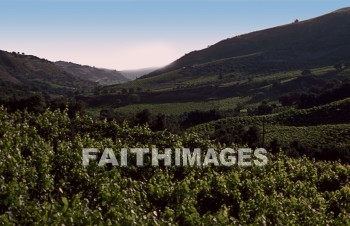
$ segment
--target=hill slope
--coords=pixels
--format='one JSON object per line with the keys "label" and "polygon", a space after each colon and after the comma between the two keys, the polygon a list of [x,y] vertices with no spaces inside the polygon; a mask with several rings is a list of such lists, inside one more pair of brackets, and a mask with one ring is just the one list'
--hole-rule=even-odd
{"label": "hill slope", "polygon": [[103,69],[93,67],[84,65],[75,64],[70,62],[59,61],[55,63],[55,64],[64,70],[82,79],[97,82],[102,85],[106,85],[117,84],[129,81],[130,80],[125,77],[119,72],[115,70]]}
{"label": "hill slope", "polygon": [[[250,105],[259,103],[263,101],[270,102],[276,102],[281,96],[291,93],[300,93],[324,89],[328,86],[341,83],[350,78],[350,21],[350,8],[345,8],[316,18],[247,34],[224,40],[203,50],[191,52],[166,67],[157,70],[134,81],[106,88],[102,91],[111,95],[110,102],[105,99],[99,102],[109,106],[119,106],[131,105],[130,107],[140,109],[134,104],[153,104],[168,104],[178,103],[207,102],[213,100],[220,101],[229,98],[243,98],[250,101],[239,102],[240,105]],[[117,99],[124,103],[115,105],[112,101]],[[341,63],[343,67],[339,70],[333,66]],[[129,99],[124,97],[128,94],[132,95]],[[137,90],[138,97],[134,97]],[[138,100],[133,102],[131,99]],[[232,109],[236,108],[233,104]]]}
{"label": "hill slope", "polygon": [[211,62],[223,69],[222,73],[235,69],[240,62],[244,62],[246,67],[245,70],[254,71],[264,71],[294,69],[302,69],[305,67],[318,67],[336,63],[339,61],[350,59],[350,24],[350,8],[345,8],[313,19],[255,32],[224,40],[203,50],[192,52],[177,60],[168,66],[153,72],[143,77],[152,77],[172,71],[180,69],[184,72],[188,71],[187,67],[195,67],[198,65]]}
{"label": "hill slope", "polygon": [[0,77],[1,97],[12,96],[16,94],[19,95],[26,95],[32,92],[41,92],[49,94],[71,95],[77,91],[87,91],[92,90],[95,84],[89,81],[83,80],[63,70],[50,61],[33,56],[15,53],[11,53],[3,51],[0,51]]}

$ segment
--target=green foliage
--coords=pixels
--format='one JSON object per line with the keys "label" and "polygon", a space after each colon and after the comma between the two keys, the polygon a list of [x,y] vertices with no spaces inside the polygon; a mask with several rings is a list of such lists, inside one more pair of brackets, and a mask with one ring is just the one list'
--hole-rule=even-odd
{"label": "green foliage", "polygon": [[239,124],[252,125],[262,125],[263,122],[274,125],[297,126],[313,126],[327,124],[347,124],[350,120],[350,116],[348,113],[350,105],[350,98],[342,100],[333,102],[332,103],[320,106],[316,106],[308,109],[292,109],[277,113],[264,116],[252,116],[230,117],[207,123],[196,126],[190,129],[192,131],[204,133],[209,134],[213,134],[216,128],[223,126],[228,126],[228,127]]}
{"label": "green foliage", "polygon": [[192,102],[174,103],[152,104],[135,104],[122,107],[116,109],[115,108],[116,112],[125,113],[135,113],[143,110],[144,109],[149,109],[153,113],[159,113],[167,115],[179,115],[184,113],[193,111],[197,110],[202,111],[207,111],[215,109],[218,110],[227,110],[234,109],[239,101],[245,101],[249,98],[239,98],[233,97],[235,98],[229,98],[218,100],[213,100],[197,102]]}
{"label": "green foliage", "polygon": [[[92,163],[86,168],[82,165],[81,152],[83,147],[95,147],[102,150],[107,146],[117,150],[123,147],[150,147],[155,144],[158,148],[173,147],[205,148],[212,147],[221,148],[221,146],[195,134],[186,134],[182,137],[170,133],[166,131],[153,132],[146,126],[130,127],[126,124],[120,125],[113,121],[96,121],[89,117],[76,115],[75,121],[71,120],[67,111],[46,111],[37,115],[25,112],[9,113],[0,107],[0,224],[11,225],[99,225],[176,224],[187,225],[210,224],[218,225],[237,224],[273,224],[284,225],[288,224],[303,225],[325,224],[348,225],[350,221],[350,166],[336,162],[316,162],[305,157],[294,159],[281,154],[269,155],[269,163],[264,167],[253,167],[245,168],[236,166],[229,168],[221,167],[187,168],[113,167],[98,167],[96,163]],[[75,141],[71,140],[73,125],[75,129]]]}
{"label": "green foliage", "polygon": [[[339,159],[345,162],[350,162],[350,127],[349,123],[350,119],[348,114],[350,98],[339,101],[333,102],[329,104],[306,109],[292,109],[278,113],[262,116],[254,116],[232,117],[226,118],[195,126],[187,130],[207,135],[220,142],[228,144],[234,143],[243,144],[250,143],[244,137],[246,128],[252,126],[257,126],[260,130],[259,134],[260,144],[270,148],[275,151],[282,147],[286,151],[293,155],[305,155],[319,159],[331,160],[335,160]],[[295,141],[299,145],[293,145]]]}

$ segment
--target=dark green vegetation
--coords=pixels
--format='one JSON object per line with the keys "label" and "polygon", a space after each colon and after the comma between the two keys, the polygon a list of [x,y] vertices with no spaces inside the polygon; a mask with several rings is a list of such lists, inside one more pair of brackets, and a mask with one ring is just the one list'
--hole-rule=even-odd
{"label": "dark green vegetation", "polygon": [[[273,151],[277,151],[281,148],[285,151],[292,155],[305,155],[325,160],[336,159],[341,159],[346,162],[350,162],[350,132],[349,128],[350,116],[350,98],[343,99],[323,105],[317,105],[319,100],[326,101],[336,98],[339,94],[342,98],[344,94],[350,95],[350,92],[344,93],[337,91],[349,86],[346,84],[338,88],[325,92],[318,96],[305,94],[305,96],[311,96],[314,98],[302,98],[303,102],[307,99],[318,106],[305,109],[292,109],[272,114],[258,116],[251,116],[229,117],[193,127],[189,130],[207,135],[213,139],[227,144],[238,143],[242,143],[242,130],[252,126],[256,127],[258,131],[257,145],[267,147]],[[319,98],[327,94],[327,98]]]}
{"label": "dark green vegetation", "polygon": [[39,93],[46,97],[62,95],[70,97],[74,96],[74,94],[81,92],[91,92],[96,84],[89,81],[81,79],[64,71],[51,62],[37,57],[13,52],[11,53],[0,51],[0,100],[7,100],[15,96],[20,97],[27,97],[28,94]]}
{"label": "dark green vegetation", "polygon": [[281,153],[269,156],[269,163],[264,167],[238,167],[176,168],[150,167],[136,168],[132,166],[120,168],[107,166],[103,168],[94,163],[84,169],[82,165],[81,151],[83,147],[96,147],[102,150],[107,146],[119,151],[121,147],[147,146],[156,145],[160,148],[165,147],[200,147],[204,150],[209,147],[223,148],[220,145],[194,134],[187,134],[181,137],[167,132],[153,132],[146,127],[140,126],[132,128],[125,124],[121,125],[114,122],[99,121],[94,119],[65,111],[48,111],[38,114],[24,112],[10,113],[0,107],[0,223],[7,225],[111,225],[117,223],[122,225],[175,223],[184,225],[213,224],[241,224],[284,225],[288,224],[305,225],[321,224],[350,225],[350,165],[333,162],[314,161],[307,158],[291,158]]}
{"label": "dark green vegetation", "polygon": [[129,81],[130,80],[125,77],[119,72],[115,70],[102,69],[85,65],[81,65],[69,62],[59,61],[54,63],[61,68],[69,73],[74,75],[84,80],[88,80],[90,81],[99,83],[101,85],[113,84],[117,84]]}

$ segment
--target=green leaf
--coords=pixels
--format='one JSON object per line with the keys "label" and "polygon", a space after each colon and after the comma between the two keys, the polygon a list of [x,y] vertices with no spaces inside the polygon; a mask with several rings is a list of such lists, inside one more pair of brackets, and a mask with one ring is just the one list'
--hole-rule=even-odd
{"label": "green leaf", "polygon": [[61,199],[64,205],[63,210],[62,208],[62,212],[66,212],[68,208],[69,202],[68,204],[68,199],[66,197],[62,197]]}

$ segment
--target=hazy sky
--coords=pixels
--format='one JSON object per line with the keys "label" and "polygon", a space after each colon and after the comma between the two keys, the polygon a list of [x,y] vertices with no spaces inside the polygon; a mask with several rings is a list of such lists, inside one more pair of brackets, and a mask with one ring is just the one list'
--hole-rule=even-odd
{"label": "hazy sky", "polygon": [[223,39],[252,31],[292,22],[297,18],[301,20],[311,18],[341,8],[350,6],[349,0],[208,0],[204,1],[200,0],[109,0],[105,1],[89,0],[0,0],[0,50],[22,52],[55,61],[62,60],[95,66],[120,70],[166,65],[187,53],[191,51],[205,48]]}

